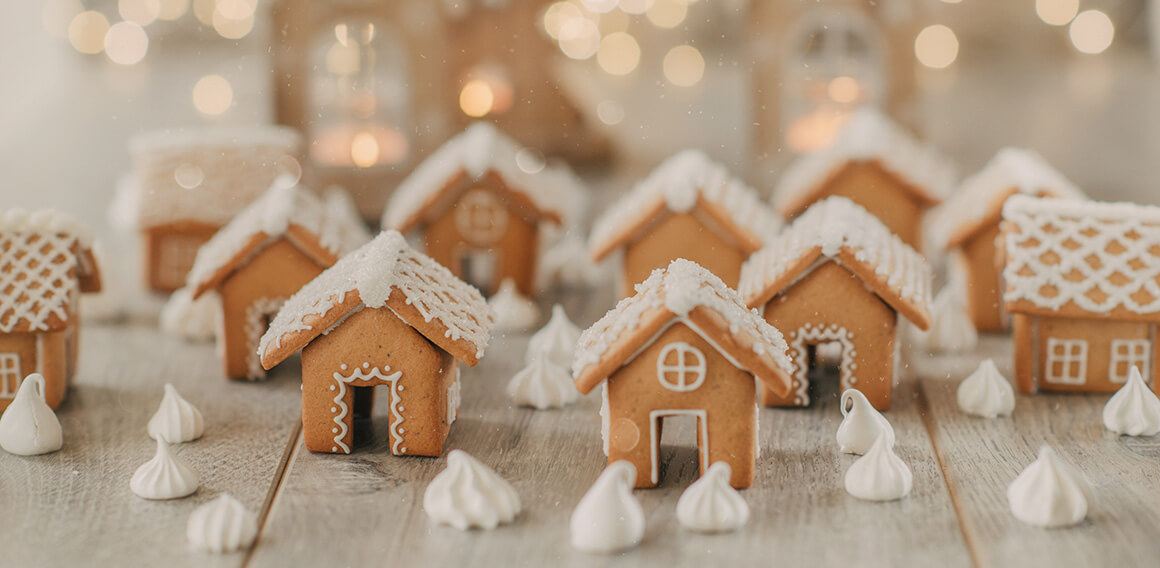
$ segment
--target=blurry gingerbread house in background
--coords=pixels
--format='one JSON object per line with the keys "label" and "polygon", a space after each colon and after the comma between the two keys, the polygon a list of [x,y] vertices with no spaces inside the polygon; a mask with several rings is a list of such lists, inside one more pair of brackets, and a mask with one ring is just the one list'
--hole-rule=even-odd
{"label": "blurry gingerbread house in background", "polygon": [[284,127],[257,126],[156,132],[135,137],[130,144],[133,172],[126,190],[130,195],[124,198],[134,209],[133,222],[140,235],[144,276],[147,287],[154,291],[171,292],[183,286],[199,247],[238,212],[265,192],[279,176],[288,174],[296,178],[302,174],[299,159],[302,139],[292,130]]}
{"label": "blurry gingerbread house in background", "polygon": [[100,291],[101,285],[100,274],[93,255],[88,230],[68,216],[50,209],[31,213],[21,210],[0,211],[0,412],[7,408],[25,377],[33,372],[43,374],[45,381],[45,399],[54,409],[63,401],[69,383],[77,368],[79,325],[78,305],[80,293]]}
{"label": "blurry gingerbread house in background", "polygon": [[1121,203],[1105,203],[1015,195],[1004,204],[1002,234],[1006,264],[1003,272],[1005,309],[1013,316],[1016,381],[1021,391],[1114,392],[1125,383],[1132,367],[1138,367],[1147,383],[1154,384],[1157,377],[1157,326],[1160,322],[1160,207]]}
{"label": "blurry gingerbread house in background", "polygon": [[1003,206],[1009,197],[1018,194],[1075,199],[1086,198],[1081,191],[1033,150],[1003,147],[981,171],[963,180],[958,189],[932,216],[928,224],[934,250],[951,254],[951,277],[967,295],[967,308],[978,331],[1001,331],[1007,327],[1008,319],[1002,305],[1003,284],[1001,280],[1002,262],[1000,254],[999,229]]}
{"label": "blurry gingerbread house in background", "polygon": [[686,150],[668,159],[618,201],[610,205],[594,223],[589,243],[589,251],[593,260],[598,262],[619,251],[622,267],[620,297],[631,295],[635,284],[644,281],[654,269],[666,267],[673,259],[682,258],[694,261],[720,277],[728,286],[736,287],[744,260],[774,237],[782,222],[748,185],[698,150]]}
{"label": "blurry gingerbread house in background", "polygon": [[480,122],[473,125],[431,154],[394,192],[382,218],[382,226],[405,233],[417,233],[425,253],[486,294],[495,293],[502,281],[510,278],[522,295],[535,296],[538,259],[546,244],[546,231],[556,228],[569,228],[582,218],[585,195],[578,179],[566,166],[545,163],[536,152],[521,147],[489,123]]}

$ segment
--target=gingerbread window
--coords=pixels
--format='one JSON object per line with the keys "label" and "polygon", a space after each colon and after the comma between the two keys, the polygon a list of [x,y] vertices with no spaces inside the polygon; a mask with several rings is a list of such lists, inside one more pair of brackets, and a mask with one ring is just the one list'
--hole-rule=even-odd
{"label": "gingerbread window", "polygon": [[499,240],[507,230],[508,214],[502,203],[489,191],[482,189],[473,189],[464,195],[458,206],[455,219],[457,228],[461,236],[470,242],[477,245],[487,245],[492,244]]}
{"label": "gingerbread window", "polygon": [[200,238],[178,235],[166,237],[163,243],[158,267],[160,279],[166,284],[178,287],[184,285],[187,276],[202,242]]}
{"label": "gingerbread window", "polygon": [[1150,361],[1150,342],[1146,339],[1114,339],[1111,344],[1111,354],[1109,370],[1109,381],[1117,383],[1126,383],[1132,367],[1137,367],[1142,373],[1147,374]]}
{"label": "gingerbread window", "polygon": [[13,353],[0,353],[0,398],[12,398],[18,388],[20,381],[20,358],[19,354]]}
{"label": "gingerbread window", "polygon": [[1085,340],[1048,338],[1047,345],[1046,375],[1045,380],[1050,383],[1079,385],[1084,384],[1086,380],[1088,345]]}
{"label": "gingerbread window", "polygon": [[679,392],[687,392],[697,389],[704,381],[706,374],[706,360],[704,354],[697,348],[687,343],[677,342],[665,346],[657,360],[657,376],[660,383],[667,389]]}

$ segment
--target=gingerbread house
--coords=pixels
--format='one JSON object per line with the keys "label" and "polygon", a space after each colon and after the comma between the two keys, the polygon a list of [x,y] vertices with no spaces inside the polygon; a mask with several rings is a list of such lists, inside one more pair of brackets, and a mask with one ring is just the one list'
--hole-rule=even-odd
{"label": "gingerbread house", "polygon": [[950,255],[952,275],[967,293],[967,308],[977,330],[990,332],[1001,331],[1007,327],[1008,319],[1002,307],[1002,294],[999,228],[1003,205],[1009,197],[1018,194],[1076,199],[1085,199],[1084,193],[1033,150],[1008,147],[1001,149],[983,169],[963,181],[956,192],[933,213],[929,227],[933,248]]}
{"label": "gingerbread house", "polygon": [[366,242],[370,237],[352,203],[342,190],[333,187],[322,199],[304,187],[285,179],[277,182],[261,197],[246,208],[199,250],[187,282],[195,300],[210,290],[217,290],[222,314],[217,339],[226,377],[234,379],[257,379],[266,377],[257,356],[258,341],[285,300],[341,257]]}
{"label": "gingerbread house", "polygon": [[1124,384],[1132,367],[1138,367],[1149,385],[1157,378],[1157,325],[1160,321],[1160,208],[1126,203],[1104,203],[1017,195],[1009,198],[1003,208],[1002,239],[1006,263],[1003,272],[1005,306],[1013,320],[1016,381],[1021,391],[1113,392]]}
{"label": "gingerbread house", "polygon": [[829,196],[842,196],[854,201],[878,218],[907,244],[917,249],[921,248],[923,217],[927,210],[941,202],[949,193],[954,180],[954,169],[951,163],[934,148],[919,141],[876,110],[864,107],[851,116],[833,143],[824,150],[798,158],[784,172],[775,188],[772,201],[775,209],[786,219],[792,219],[803,213],[812,204]]}
{"label": "gingerbread house", "polygon": [[793,387],[787,394],[766,387],[762,394],[763,403],[770,406],[805,406],[810,403],[808,370],[816,361],[814,349],[819,343],[840,345],[839,381],[841,389],[858,388],[880,411],[889,408],[897,366],[899,315],[925,330],[931,323],[931,274],[926,260],[862,207],[843,197],[832,197],[816,204],[799,217],[775,240],[745,263],[739,291],[749,307],[761,309],[766,321],[786,333],[793,358]]}
{"label": "gingerbread house", "polygon": [[688,260],[679,259],[654,272],[637,287],[637,294],[624,300],[580,336],[572,369],[577,389],[584,394],[603,384],[601,417],[604,451],[610,463],[628,459],[638,470],[637,487],[655,487],[659,481],[658,456],[663,419],[674,417],[696,417],[701,474],[713,463],[723,460],[732,467],[731,485],[742,489],[752,483],[757,452],[757,385],[783,395],[789,393],[792,367],[782,335],[755,312],[746,309],[739,295],[708,270]]}
{"label": "gingerbread house", "polygon": [[597,263],[617,252],[621,255],[617,262],[621,265],[620,296],[632,294],[633,285],[646,279],[654,269],[664,267],[677,257],[692,260],[715,274],[731,287],[737,286],[743,261],[776,234],[782,223],[748,185],[699,150],[686,150],[666,160],[627,194],[606,209],[593,225],[589,241],[589,254]]}
{"label": "gingerbread house", "polygon": [[476,123],[433,153],[396,189],[383,215],[382,226],[405,233],[419,232],[427,254],[457,275],[490,296],[503,280],[511,279],[523,296],[534,297],[538,261],[543,244],[542,229],[546,227],[569,227],[580,217],[584,194],[579,181],[568,168],[544,163],[488,123]]}
{"label": "gingerbread house", "polygon": [[79,325],[78,305],[80,293],[100,291],[101,285],[100,274],[94,258],[87,229],[67,215],[51,210],[44,210],[33,213],[18,209],[0,210],[0,413],[10,404],[25,376],[39,372],[45,379],[45,397],[49,406],[57,408],[65,398],[67,387],[77,368]]}
{"label": "gingerbread house", "polygon": [[302,352],[303,435],[307,449],[318,452],[351,453],[353,438],[353,415],[368,413],[373,406],[374,385],[388,385],[389,405],[388,443],[392,455],[439,456],[459,406],[459,362],[473,367],[483,355],[495,320],[481,294],[434,260],[412,249],[399,232],[387,231],[342,258],[301,289],[284,304],[260,342],[261,364],[268,370],[301,348]]}
{"label": "gingerbread house", "polygon": [[183,285],[199,248],[237,213],[263,193],[281,174],[301,175],[298,159],[300,140],[294,130],[278,127],[248,127],[244,128],[213,128],[177,131],[159,131],[138,136],[130,142],[133,174],[127,190],[133,195],[126,200],[134,204],[134,223],[141,234],[145,281],[149,289],[164,292],[174,291]]}

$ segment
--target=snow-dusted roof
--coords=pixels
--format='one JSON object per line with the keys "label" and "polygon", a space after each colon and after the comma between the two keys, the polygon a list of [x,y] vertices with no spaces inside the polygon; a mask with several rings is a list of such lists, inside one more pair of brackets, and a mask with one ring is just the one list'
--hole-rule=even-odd
{"label": "snow-dusted roof", "polygon": [[876,162],[885,170],[897,176],[918,198],[931,203],[939,203],[950,193],[955,177],[953,164],[935,148],[918,140],[875,108],[865,106],[851,116],[828,148],[799,158],[788,167],[779,180],[772,198],[775,209],[788,218],[794,216],[820,198],[826,182],[850,162]]}
{"label": "snow-dusted roof", "polygon": [[816,203],[800,216],[763,250],[750,257],[743,266],[738,290],[749,306],[763,305],[794,282],[824,257],[838,262],[860,278],[874,293],[921,328],[925,328],[930,322],[931,275],[928,263],[921,255],[895,235],[876,217],[847,198],[834,196]]}
{"label": "snow-dusted roof", "polygon": [[743,244],[755,250],[776,234],[782,223],[777,216],[743,180],[734,176],[722,165],[715,162],[699,150],[685,150],[667,159],[647,177],[636,184],[632,190],[606,209],[594,223],[589,242],[589,253],[598,260],[627,243],[639,229],[664,210],[679,213],[691,211],[701,200],[713,209],[718,222],[725,224]]}
{"label": "snow-dusted roof", "polygon": [[[307,255],[322,250],[330,254],[316,260],[327,266],[370,239],[370,235],[345,191],[334,187],[328,192],[325,200],[289,178],[280,178],[257,200],[249,205],[199,249],[196,259],[187,278],[187,284],[194,292],[194,298],[216,286],[263,247],[283,237],[298,245]],[[309,242],[296,242],[307,238]]]}
{"label": "snow-dusted roof", "polygon": [[775,384],[782,380],[787,390],[792,366],[782,334],[755,311],[746,309],[739,294],[727,286],[715,275],[692,261],[677,258],[665,268],[657,269],[644,281],[636,285],[636,294],[622,300],[608,313],[580,335],[573,363],[573,375],[581,392],[588,392],[615,371],[628,357],[622,344],[635,341],[645,346],[665,323],[676,317],[686,321],[695,310],[702,307],[712,314],[712,320],[720,322],[712,329],[701,329],[705,333],[727,335],[728,341],[713,341],[726,357],[739,361],[750,361],[750,372],[766,383]]}
{"label": "snow-dusted roof", "polygon": [[454,276],[447,268],[410,247],[398,231],[385,231],[368,243],[343,257],[287,300],[260,341],[259,350],[263,365],[269,368],[341,322],[348,314],[363,308],[387,308],[428,339],[461,361],[473,366],[484,355],[494,323],[494,317],[479,291]]}
{"label": "snow-dusted roof", "polygon": [[1160,320],[1160,207],[1123,203],[1107,203],[1014,195],[1003,206],[1004,240],[1006,263],[1002,276],[1006,285],[1004,300],[1009,311],[1073,316],[1082,315],[1153,321]]}
{"label": "snow-dusted roof", "polygon": [[1074,199],[1086,199],[1085,194],[1051,165],[1036,150],[1007,147],[1001,149],[980,171],[963,180],[956,192],[936,210],[929,225],[930,233],[937,250],[944,250],[958,246],[970,238],[980,229],[1000,219],[1002,207],[1007,198],[1016,193]]}
{"label": "snow-dusted roof", "polygon": [[489,123],[477,122],[447,142],[424,160],[395,190],[382,217],[383,227],[407,232],[441,212],[431,208],[445,204],[445,191],[454,190],[450,183],[458,176],[464,175],[473,180],[480,180],[493,172],[501,178],[508,189],[527,199],[529,205],[545,218],[566,226],[574,222],[584,200],[584,189],[575,174],[564,165],[548,164],[536,153],[523,147]]}

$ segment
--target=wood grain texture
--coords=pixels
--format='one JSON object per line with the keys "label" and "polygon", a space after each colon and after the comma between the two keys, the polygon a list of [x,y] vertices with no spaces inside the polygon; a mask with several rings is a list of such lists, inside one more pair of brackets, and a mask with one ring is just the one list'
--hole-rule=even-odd
{"label": "wood grain texture", "polygon": [[[193,509],[226,491],[257,513],[262,509],[291,439],[295,439],[300,409],[296,368],[281,369],[266,383],[233,383],[223,378],[212,343],[186,343],[143,327],[91,327],[83,329],[79,372],[68,398],[58,411],[65,439],[62,451],[34,458],[0,454],[0,566],[207,566],[240,566],[244,554],[218,556],[188,551],[185,533],[186,520]],[[206,430],[202,439],[175,446],[176,453],[191,464],[201,477],[201,488],[191,497],[170,501],[150,501],[139,498],[129,490],[129,480],[136,468],[154,455],[156,443],[147,435],[146,424],[158,407],[165,382],[171,382],[205,416]]]}

